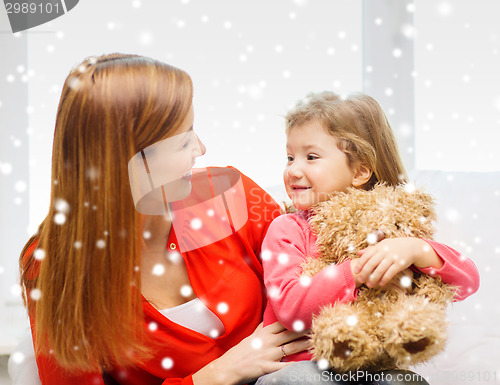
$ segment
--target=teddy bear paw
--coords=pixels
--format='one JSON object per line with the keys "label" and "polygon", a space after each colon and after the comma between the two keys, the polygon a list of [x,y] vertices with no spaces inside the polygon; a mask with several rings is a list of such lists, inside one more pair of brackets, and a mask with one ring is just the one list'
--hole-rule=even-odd
{"label": "teddy bear paw", "polygon": [[405,343],[402,344],[403,349],[409,353],[410,354],[414,354],[422,352],[427,349],[430,344],[432,343],[430,339],[426,337],[423,337],[418,339],[414,341],[409,341]]}
{"label": "teddy bear paw", "polygon": [[353,350],[348,341],[333,341],[333,348],[332,355],[337,358],[342,359],[346,358],[350,356]]}
{"label": "teddy bear paw", "polygon": [[393,311],[386,313],[381,328],[384,338],[384,349],[395,361],[404,366],[417,364],[428,360],[443,350],[446,339],[446,317],[442,307],[437,304],[427,302],[421,299],[412,298],[396,307]]}
{"label": "teddy bear paw", "polygon": [[379,359],[378,358],[383,351],[381,344],[376,335],[370,333],[359,325],[363,322],[364,316],[358,312],[352,306],[340,304],[335,306],[325,307],[313,323],[311,339],[312,340],[314,359],[326,359],[334,370],[338,372],[345,372],[358,369],[364,367],[369,363]]}

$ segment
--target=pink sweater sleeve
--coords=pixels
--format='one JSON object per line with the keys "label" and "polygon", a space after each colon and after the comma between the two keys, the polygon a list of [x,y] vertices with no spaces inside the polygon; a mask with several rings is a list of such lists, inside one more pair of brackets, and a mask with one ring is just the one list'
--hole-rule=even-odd
{"label": "pink sweater sleeve", "polygon": [[462,255],[457,251],[446,245],[430,240],[426,240],[439,257],[443,260],[444,264],[440,269],[430,268],[419,268],[421,272],[431,275],[438,275],[442,278],[443,282],[457,286],[459,289],[455,297],[455,301],[460,301],[475,293],[479,287],[479,274],[476,266],[470,259]]}
{"label": "pink sweater sleeve", "polygon": [[[311,328],[313,314],[317,314],[322,306],[339,302],[346,302],[353,301],[356,297],[357,292],[349,261],[324,269],[312,277],[301,276],[301,265],[308,256],[317,256],[315,241],[316,237],[311,233],[307,220],[296,214],[287,214],[276,218],[270,226],[263,243],[262,254],[264,273],[264,280],[268,294],[268,308],[265,312],[273,311],[278,321],[288,329],[294,330],[294,321],[302,321],[305,329]],[[268,320],[274,318],[267,316]]]}

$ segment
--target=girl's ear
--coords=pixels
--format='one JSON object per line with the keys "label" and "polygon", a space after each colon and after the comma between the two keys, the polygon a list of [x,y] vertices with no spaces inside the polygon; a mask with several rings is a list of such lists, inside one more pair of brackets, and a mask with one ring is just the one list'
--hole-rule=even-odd
{"label": "girl's ear", "polygon": [[359,188],[366,184],[370,179],[373,173],[371,169],[364,164],[360,162],[355,166],[352,182],[352,186],[358,188]]}

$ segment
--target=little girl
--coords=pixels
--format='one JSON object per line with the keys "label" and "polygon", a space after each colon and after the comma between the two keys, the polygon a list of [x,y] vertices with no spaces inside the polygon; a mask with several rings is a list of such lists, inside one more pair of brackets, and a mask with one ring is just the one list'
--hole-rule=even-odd
{"label": "little girl", "polygon": [[[424,273],[440,275],[444,282],[460,287],[455,300],[462,300],[477,291],[479,283],[478,271],[473,262],[449,247],[433,241],[409,237],[386,239],[359,252],[361,258],[336,265],[334,279],[329,269],[318,272],[306,285],[300,280],[301,264],[306,257],[318,255],[315,236],[308,223],[309,211],[313,205],[326,200],[333,194],[352,187],[370,190],[378,181],[393,186],[406,182],[406,176],[393,134],[386,117],[378,103],[372,98],[363,94],[352,95],[346,99],[330,92],[309,95],[286,115],[287,163],[284,174],[284,182],[287,193],[297,212],[277,217],[270,226],[263,243],[264,280],[268,293],[268,303],[264,315],[264,326],[278,320],[289,330],[309,329],[314,315],[325,305],[354,301],[360,286],[385,288],[401,286],[399,278],[413,267]],[[300,361],[259,379],[256,385],[300,383],[336,383],[332,372],[322,371],[311,360],[311,354],[307,352],[287,356],[287,344],[280,346],[285,361]],[[408,371],[395,371],[384,384],[427,384],[421,377],[415,382],[416,374]],[[403,381],[410,377],[414,378],[412,382]]]}

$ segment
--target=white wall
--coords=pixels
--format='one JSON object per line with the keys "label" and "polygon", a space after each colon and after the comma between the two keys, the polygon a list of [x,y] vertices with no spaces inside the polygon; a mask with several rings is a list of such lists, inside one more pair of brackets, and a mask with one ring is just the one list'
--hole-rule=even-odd
{"label": "white wall", "polygon": [[417,132],[416,141],[416,166],[422,169],[441,169],[451,171],[496,171],[500,170],[500,77],[500,25],[498,21],[500,10],[500,3],[495,0],[485,0],[471,1],[464,0],[444,1],[417,0],[415,15],[415,112]]}
{"label": "white wall", "polygon": [[49,187],[48,167],[54,118],[61,86],[70,68],[87,56],[110,52],[131,52],[151,56],[187,70],[193,77],[195,88],[195,127],[208,149],[200,164],[213,165],[235,165],[264,186],[279,183],[285,160],[282,116],[291,104],[312,90],[336,89],[342,92],[361,89],[361,1],[338,1],[328,4],[310,1],[193,1],[136,2],[85,0],[66,15],[38,29],[53,32],[29,35],[28,64],[35,74],[29,82],[29,104],[33,111],[30,116],[31,138],[31,184],[39,187],[31,192],[31,224],[36,225],[47,209],[41,204],[47,199]]}
{"label": "white wall", "polygon": [[65,15],[51,22],[14,36],[9,31],[7,16],[1,7],[0,62],[0,191],[2,202],[0,237],[0,275],[2,282],[0,293],[0,347],[10,348],[24,328],[23,313],[16,284],[18,255],[28,236],[33,233],[47,212],[50,192],[50,166],[53,128],[58,101],[63,82],[70,69],[88,56],[114,52],[136,53],[153,57],[187,70],[195,82],[195,128],[207,147],[207,154],[200,160],[199,165],[234,165],[263,186],[280,185],[285,158],[282,116],[292,104],[308,92],[332,89],[341,93],[362,89],[361,14],[361,0],[343,0],[327,3],[302,0],[251,1],[230,1],[172,0],[159,2],[149,0],[111,1],[85,0]]}
{"label": "white wall", "polygon": [[[28,117],[26,113],[26,103],[28,92],[27,83],[14,83],[13,78],[26,70],[27,42],[27,36],[14,37],[11,33],[0,33],[0,167],[0,354],[10,350],[17,342],[16,334],[13,330],[13,325],[24,325],[24,311],[20,304],[19,290],[16,285],[17,279],[17,262],[18,256],[26,240],[29,211],[28,178],[29,168],[28,161],[29,155],[28,144],[29,140],[26,131],[28,124]],[[0,13],[0,32],[8,29],[7,15]]]}

